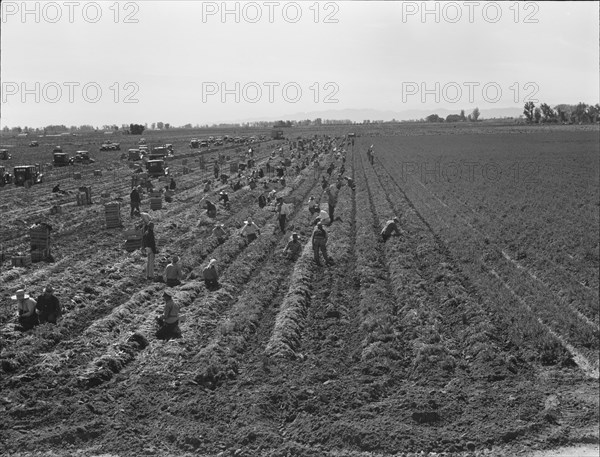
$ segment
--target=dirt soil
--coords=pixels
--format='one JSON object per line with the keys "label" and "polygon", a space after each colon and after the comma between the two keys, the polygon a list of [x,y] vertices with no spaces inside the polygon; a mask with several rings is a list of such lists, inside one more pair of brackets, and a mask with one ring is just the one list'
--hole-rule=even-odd
{"label": "dirt soil", "polygon": [[[345,185],[340,191],[336,221],[328,228],[333,266],[316,267],[308,243],[312,228],[306,206],[309,196],[320,194],[319,177],[310,168],[287,180],[286,187],[268,183],[295,206],[285,234],[279,233],[272,208],[259,209],[255,201],[262,189],[230,191],[231,209],[220,205],[216,220],[237,231],[250,214],[262,229],[260,239],[247,246],[233,233],[221,246],[209,236],[215,221],[204,215],[198,204],[205,195],[195,173],[180,175],[174,201],[152,212],[159,240],[158,272],[175,253],[183,258],[186,281],[172,290],[186,317],[181,338],[163,342],[154,336],[154,318],[161,312],[163,284],[144,279],[144,257],[140,251],[125,252],[122,229],[105,229],[103,207],[66,205],[63,213],[52,216],[55,263],[37,263],[28,268],[11,268],[7,261],[2,264],[0,415],[0,454],[7,456],[134,456],[160,455],[261,456],[508,456],[557,457],[598,455],[598,379],[589,378],[568,358],[548,366],[541,363],[525,343],[521,348],[510,341],[505,330],[485,310],[482,293],[437,243],[436,239],[418,217],[408,222],[406,239],[361,249],[378,235],[380,224],[404,198],[400,192],[391,196],[392,204],[363,183],[354,193]],[[17,332],[10,296],[22,284],[36,297],[47,282],[52,282],[66,310],[59,326],[45,325],[25,333]],[[369,140],[360,138],[355,148],[348,148],[347,174],[360,184],[368,175],[366,158],[358,156]],[[24,224],[12,226],[6,245],[22,247],[28,238],[19,232],[34,220],[18,204],[4,210]],[[51,202],[47,183],[29,190],[35,198],[13,190],[15,202],[25,202],[45,214]],[[201,278],[201,269],[211,257],[218,258],[222,289],[208,293]],[[281,253],[293,230],[297,231],[305,248],[298,262],[286,260]],[[486,351],[470,353],[467,321],[486,326],[478,336]],[[428,310],[431,340],[423,340],[423,327],[411,318]],[[382,307],[379,323],[365,323],[370,305]],[[95,183],[95,195],[114,186],[112,177]],[[120,196],[127,202],[129,181],[121,185]],[[211,198],[226,186],[218,185],[208,193]],[[124,206],[125,228],[133,224]],[[335,159],[333,154],[323,154],[324,163]],[[424,255],[407,255],[419,246]]]}

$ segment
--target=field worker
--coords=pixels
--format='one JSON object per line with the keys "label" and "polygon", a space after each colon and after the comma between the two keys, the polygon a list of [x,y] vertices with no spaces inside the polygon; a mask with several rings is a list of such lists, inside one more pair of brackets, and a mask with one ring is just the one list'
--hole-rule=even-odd
{"label": "field worker", "polygon": [[163,293],[163,297],[165,301],[165,304],[162,317],[158,319],[159,329],[156,333],[156,338],[168,340],[172,338],[181,338],[181,331],[179,327],[179,305],[175,303],[171,294],[171,293],[165,290]]}
{"label": "field worker", "polygon": [[212,218],[216,217],[217,211],[217,209],[215,205],[209,200],[205,200],[205,204],[204,209],[205,207],[207,216]]}
{"label": "field worker", "polygon": [[332,161],[326,171],[329,176],[330,178],[331,176],[335,166],[333,162]]}
{"label": "field worker", "polygon": [[174,177],[171,177],[170,183],[169,185],[169,189],[171,190],[175,190],[176,188],[176,183]]}
{"label": "field worker", "polygon": [[324,174],[322,177],[321,186],[324,191],[328,186],[329,184],[327,179]]}
{"label": "field worker", "polygon": [[392,220],[388,220],[385,225],[381,232],[381,235],[384,243],[395,233],[397,237],[401,235],[399,230],[399,226],[400,222],[398,217],[394,217]]}
{"label": "field worker", "polygon": [[264,193],[262,193],[258,198],[258,204],[259,208],[263,208],[267,205],[267,201],[266,197]]}
{"label": "field worker", "polygon": [[283,197],[278,197],[277,199],[276,210],[278,217],[279,226],[282,233],[285,233],[285,229],[287,217],[291,214],[291,209],[289,204],[284,203]]}
{"label": "field worker", "polygon": [[56,324],[58,319],[62,314],[61,306],[57,297],[53,295],[53,290],[52,286],[48,285],[44,288],[44,293],[37,298],[36,308],[40,324],[49,323]]}
{"label": "field worker", "polygon": [[302,246],[299,240],[298,235],[295,231],[290,238],[289,242],[286,245],[283,251],[287,258],[291,260],[295,260],[299,257],[302,250]]}
{"label": "field worker", "polygon": [[140,228],[144,231],[146,230],[151,221],[151,217],[149,213],[145,212],[140,212],[137,214],[141,217],[141,221],[138,225],[138,228]]}
{"label": "field worker", "polygon": [[350,187],[352,191],[355,191],[356,187],[352,178],[348,177],[344,177],[344,178],[347,182],[348,187]]}
{"label": "field worker", "polygon": [[323,222],[318,222],[312,233],[312,245],[314,254],[314,258],[315,262],[318,266],[321,266],[319,254],[319,250],[323,255],[323,257],[328,264],[333,263],[327,254],[326,246],[327,240],[327,234],[323,226]]}
{"label": "field worker", "polygon": [[130,194],[130,202],[131,210],[130,217],[132,217],[136,214],[140,214],[140,208],[141,198],[140,194],[141,186],[138,186],[133,188]]}
{"label": "field worker", "polygon": [[154,281],[154,266],[155,256],[157,252],[155,237],[154,232],[154,223],[150,222],[147,227],[143,235],[142,240],[142,246],[145,250],[147,254],[146,278]]}
{"label": "field worker", "polygon": [[224,191],[221,191],[219,194],[219,201],[222,201],[225,206],[227,206],[229,199],[228,193]]}
{"label": "field worker", "polygon": [[328,210],[330,222],[331,224],[334,220],[334,214],[335,206],[337,205],[339,188],[334,184],[328,187],[326,192],[328,197]]}
{"label": "field worker", "polygon": [[220,223],[216,223],[212,231],[212,235],[216,238],[219,244],[223,244],[227,235],[224,224]]}
{"label": "field worker", "polygon": [[248,220],[244,221],[244,226],[241,231],[241,236],[245,238],[247,244],[248,244],[257,239],[258,235],[260,235],[260,230],[258,226],[254,223],[250,217],[248,217]]}
{"label": "field worker", "polygon": [[319,205],[313,196],[312,195],[309,199],[308,203],[309,217],[311,217],[320,212],[320,207]]}
{"label": "field worker", "polygon": [[35,300],[31,299],[29,295],[25,293],[25,289],[20,289],[16,291],[15,295],[11,296],[11,299],[17,301],[17,308],[19,328],[17,329],[25,331],[31,329],[39,324],[38,316],[36,313],[36,304]]}
{"label": "field worker", "polygon": [[218,278],[219,280],[218,272],[216,268],[216,259],[212,258],[209,262],[207,266],[203,270],[203,277],[205,282],[206,288],[210,291],[217,290],[219,287]]}
{"label": "field worker", "polygon": [[171,263],[166,266],[163,275],[163,279],[167,286],[172,287],[176,286],[181,284],[182,275],[182,271],[178,256],[174,256]]}
{"label": "field worker", "polygon": [[220,170],[219,166],[217,162],[215,162],[213,169],[215,179],[219,179],[220,171]]}

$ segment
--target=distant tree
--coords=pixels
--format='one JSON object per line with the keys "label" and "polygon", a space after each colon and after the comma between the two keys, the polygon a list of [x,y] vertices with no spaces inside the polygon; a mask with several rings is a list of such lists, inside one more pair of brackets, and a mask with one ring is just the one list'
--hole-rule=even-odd
{"label": "distant tree", "polygon": [[155,130],[156,126],[156,124],[154,121],[152,124],[151,122],[151,127],[149,127],[153,130]]}
{"label": "distant tree", "polygon": [[159,130],[162,130],[164,127],[164,123],[162,122],[157,122],[157,124],[156,125]]}
{"label": "distant tree", "polygon": [[464,109],[460,111],[460,119],[461,121],[465,121],[466,120],[465,113]]}
{"label": "distant tree", "polygon": [[472,120],[476,122],[478,119],[480,115],[480,111],[477,106],[472,112],[471,114]]}
{"label": "distant tree", "polygon": [[467,119],[470,123],[472,120],[472,116],[470,113],[467,117]]}
{"label": "distant tree", "polygon": [[557,120],[557,115],[555,111],[547,104],[544,103],[540,105],[540,108],[542,116],[542,123],[556,123],[558,119]]}
{"label": "distant tree", "polygon": [[461,116],[457,114],[451,114],[446,117],[446,122],[459,122],[463,120]]}
{"label": "distant tree", "polygon": [[8,126],[4,126],[2,129],[3,134],[4,133],[8,133],[10,132],[10,128]]}
{"label": "distant tree", "polygon": [[432,114],[428,116],[424,119],[428,122],[442,122],[445,120],[436,114]]}
{"label": "distant tree", "polygon": [[530,101],[525,103],[524,108],[523,114],[524,114],[528,123],[532,123],[534,118],[534,113],[535,107],[534,103]]}
{"label": "distant tree", "polygon": [[534,115],[535,123],[538,123],[539,125],[542,115],[541,111],[539,107],[536,107],[534,111]]}
{"label": "distant tree", "polygon": [[579,123],[586,123],[590,122],[590,118],[589,114],[588,105],[580,101],[576,106],[572,114],[573,121]]}
{"label": "distant tree", "polygon": [[597,105],[591,105],[588,107],[588,111],[590,119],[591,122],[596,123],[598,122],[600,115],[600,104],[595,104]]}
{"label": "distant tree", "polygon": [[22,133],[22,128],[19,126],[15,127],[14,126],[11,130],[12,133],[16,133],[18,134]]}
{"label": "distant tree", "polygon": [[141,135],[145,129],[145,126],[140,124],[130,124],[129,129],[130,133],[136,135]]}

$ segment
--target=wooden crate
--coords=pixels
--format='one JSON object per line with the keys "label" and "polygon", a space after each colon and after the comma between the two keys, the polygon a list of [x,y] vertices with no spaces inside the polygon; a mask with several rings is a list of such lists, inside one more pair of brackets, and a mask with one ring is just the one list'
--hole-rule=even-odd
{"label": "wooden crate", "polygon": [[53,215],[58,214],[62,214],[62,206],[60,205],[53,205],[50,209],[50,214]]}
{"label": "wooden crate", "polygon": [[12,266],[15,267],[27,267],[32,264],[31,263],[31,257],[27,255],[26,255],[18,254],[20,255],[16,255],[11,258]]}
{"label": "wooden crate", "polygon": [[153,210],[161,209],[162,207],[162,198],[150,198],[150,208]]}
{"label": "wooden crate", "polygon": [[40,249],[36,250],[32,250],[30,253],[31,257],[31,261],[32,263],[36,263],[44,260],[48,258],[49,258],[50,254],[49,249],[45,250],[46,249]]}
{"label": "wooden crate", "polygon": [[142,239],[140,238],[139,240],[135,240],[131,239],[126,241],[124,246],[126,251],[131,252],[141,248],[142,244]]}
{"label": "wooden crate", "polygon": [[76,180],[81,180],[82,178],[82,177],[81,173],[78,172],[73,174],[73,178]]}
{"label": "wooden crate", "polygon": [[47,225],[41,224],[32,226],[29,231],[30,243],[30,248],[34,250],[39,249],[49,249],[51,242],[50,233],[50,229]]}
{"label": "wooden crate", "polygon": [[120,209],[120,203],[116,202],[105,204],[105,210],[106,228],[114,228],[121,227],[122,223]]}
{"label": "wooden crate", "polygon": [[100,170],[94,170],[94,176],[102,176],[102,171]]}

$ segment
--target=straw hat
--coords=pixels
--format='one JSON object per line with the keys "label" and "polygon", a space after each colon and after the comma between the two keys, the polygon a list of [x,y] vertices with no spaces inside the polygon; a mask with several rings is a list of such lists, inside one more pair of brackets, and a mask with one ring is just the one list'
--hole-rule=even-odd
{"label": "straw hat", "polygon": [[13,300],[17,300],[26,299],[30,298],[29,294],[25,293],[25,290],[23,289],[18,289],[15,294],[16,295],[11,296],[12,301]]}

